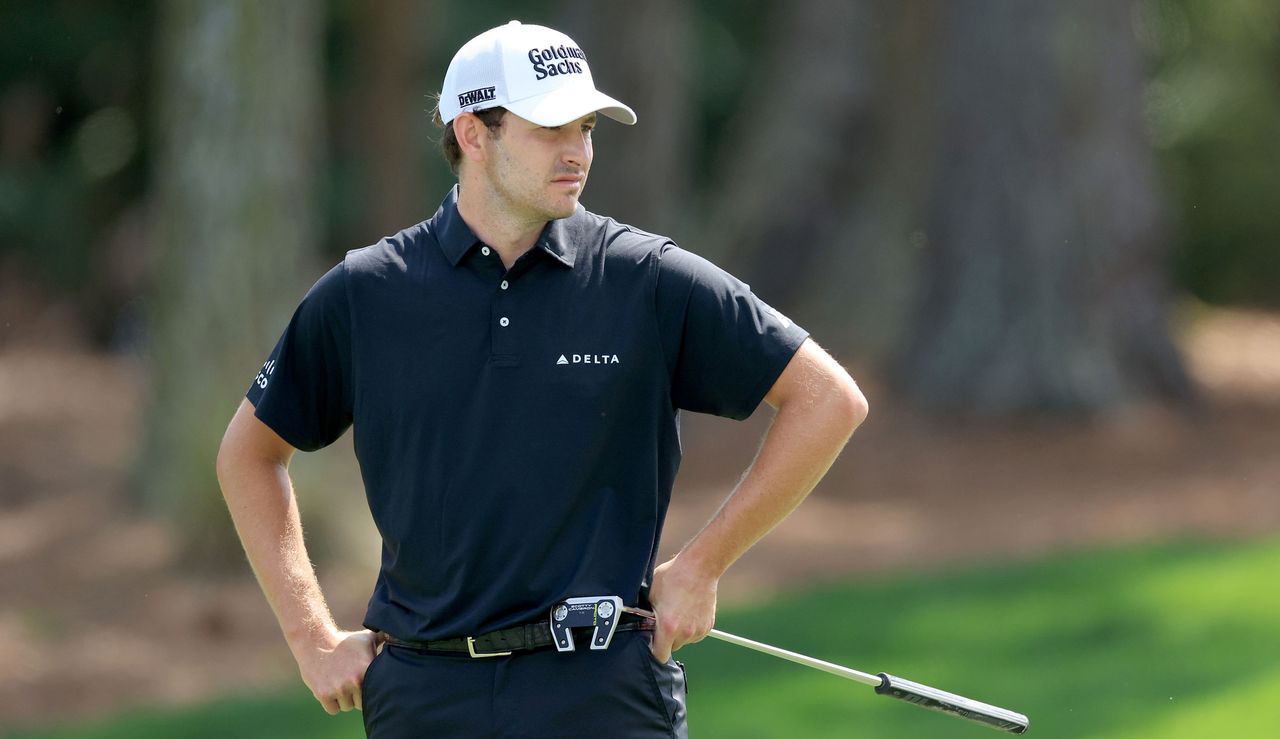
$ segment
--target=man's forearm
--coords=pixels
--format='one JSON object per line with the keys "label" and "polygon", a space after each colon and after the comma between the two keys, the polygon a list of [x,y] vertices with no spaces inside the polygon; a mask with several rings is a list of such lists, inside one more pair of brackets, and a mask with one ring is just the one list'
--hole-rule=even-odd
{"label": "man's forearm", "polygon": [[228,507],[252,568],[295,656],[301,648],[315,645],[334,631],[335,627],[305,548],[299,514],[287,468],[280,462],[232,450],[219,458],[218,475]]}
{"label": "man's forearm", "polygon": [[787,516],[804,499],[825,474],[868,411],[865,398],[839,364],[808,340],[788,365],[766,399],[779,410],[750,469],[710,522],[672,559],[655,568],[649,596],[659,618],[652,648],[656,658],[666,660],[671,650],[700,639],[713,627],[719,578],[745,552]]}
{"label": "man's forearm", "polygon": [[709,523],[682,550],[678,557],[707,577],[718,578],[743,554],[798,506],[827,472],[866,413],[865,406],[839,386],[833,386],[788,401],[781,406],[763,441],[760,451],[745,476]]}
{"label": "man's forearm", "polygon": [[371,631],[343,632],[333,622],[305,548],[299,514],[286,464],[294,449],[254,417],[253,407],[245,400],[230,424],[218,456],[217,470],[224,497],[253,570],[275,614],[297,663],[304,681],[327,712],[332,714],[362,708],[362,678],[374,655],[374,635]]}

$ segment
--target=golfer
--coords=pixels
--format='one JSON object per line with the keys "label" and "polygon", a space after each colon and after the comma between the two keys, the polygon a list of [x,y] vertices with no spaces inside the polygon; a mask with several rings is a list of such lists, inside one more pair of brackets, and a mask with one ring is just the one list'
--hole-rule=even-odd
{"label": "golfer", "polygon": [[[244,547],[310,690],[329,713],[363,709],[366,732],[373,737],[687,737],[684,672],[671,652],[705,637],[715,621],[717,582],[734,561],[793,510],[822,477],[868,410],[851,377],[795,324],[754,296],[747,285],[668,240],[589,212],[579,204],[593,160],[592,132],[601,116],[633,125],[633,110],[596,89],[585,53],[567,35],[514,21],[476,36],[459,50],[447,70],[439,101],[443,149],[459,181],[430,219],[348,254],[308,291],[231,421],[218,456],[219,480]],[[381,566],[361,630],[347,631],[334,624],[308,558],[288,470],[294,450],[314,451],[335,441],[351,426],[367,500],[382,540]],[[777,411],[753,463],[714,517],[671,560],[657,562],[660,537],[681,455],[678,418],[681,409],[745,419],[763,400]],[[652,608],[656,621],[623,612],[623,607]]]}

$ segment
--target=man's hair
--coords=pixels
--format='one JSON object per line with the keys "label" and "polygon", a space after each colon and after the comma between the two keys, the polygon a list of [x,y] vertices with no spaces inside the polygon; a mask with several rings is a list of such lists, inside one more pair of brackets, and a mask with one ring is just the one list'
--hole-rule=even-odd
{"label": "man's hair", "polygon": [[[433,113],[433,119],[436,125],[443,128],[440,144],[443,155],[454,175],[458,175],[462,154],[452,123],[445,124],[442,120],[437,106]],[[502,106],[473,112],[487,128],[491,137],[496,137],[498,132],[501,128],[507,110]]]}

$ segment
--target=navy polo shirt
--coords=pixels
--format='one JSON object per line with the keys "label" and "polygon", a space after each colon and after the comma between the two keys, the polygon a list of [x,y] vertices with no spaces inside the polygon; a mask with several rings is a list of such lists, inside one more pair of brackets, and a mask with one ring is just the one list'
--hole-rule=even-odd
{"label": "navy polo shirt", "polygon": [[479,242],[457,211],[455,187],[433,218],[348,255],[310,289],[248,393],[257,417],[292,445],[307,452],[331,444],[351,425],[368,503],[383,540],[381,566],[364,625],[405,639],[430,640],[477,634],[545,618],[553,602],[571,596],[618,594],[631,603],[651,575],[680,457],[678,412],[685,409],[741,419],[751,415],[808,334],[753,295],[747,285],[672,242],[578,208],[573,216],[548,223],[536,245],[507,271],[496,252]]}

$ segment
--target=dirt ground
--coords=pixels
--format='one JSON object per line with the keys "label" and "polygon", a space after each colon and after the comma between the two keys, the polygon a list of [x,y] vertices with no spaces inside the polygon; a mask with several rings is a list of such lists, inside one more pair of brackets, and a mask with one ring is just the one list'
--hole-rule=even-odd
{"label": "dirt ground", "polygon": [[[923,420],[898,407],[873,379],[858,377],[872,401],[872,415],[827,479],[801,508],[734,567],[722,585],[723,602],[742,602],[824,579],[901,569],[1026,557],[1065,549],[1195,533],[1227,537],[1264,535],[1280,528],[1280,315],[1211,312],[1199,318],[1184,338],[1189,361],[1207,396],[1207,409],[1196,417],[1143,408],[1090,424],[1029,424],[960,428]],[[0,726],[86,718],[138,705],[180,703],[231,690],[246,691],[295,678],[295,669],[264,600],[249,577],[212,582],[186,576],[175,567],[176,535],[164,525],[137,515],[124,503],[125,474],[136,450],[143,373],[133,360],[66,349],[0,349],[0,686]],[[670,515],[666,548],[678,547],[712,513],[752,454],[768,414],[741,424],[697,417],[685,420],[686,462]],[[358,624],[375,566],[376,543],[357,490],[339,518],[356,555],[320,571],[335,613],[349,628]],[[332,452],[354,486],[349,449]],[[322,473],[303,470],[295,476],[312,480]]]}

